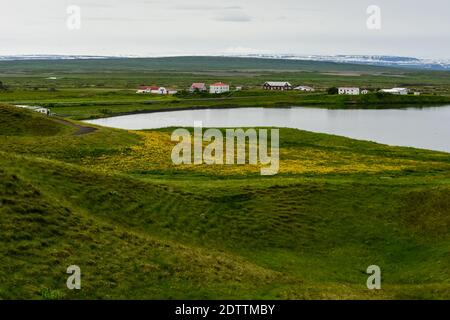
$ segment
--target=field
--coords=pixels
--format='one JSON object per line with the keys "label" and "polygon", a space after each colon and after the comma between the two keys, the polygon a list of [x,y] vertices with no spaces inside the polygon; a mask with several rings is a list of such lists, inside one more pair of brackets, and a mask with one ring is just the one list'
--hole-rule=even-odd
{"label": "field", "polygon": [[[281,173],[273,177],[261,177],[253,165],[174,167],[170,160],[170,130],[134,132],[102,128],[84,135],[76,135],[76,128],[28,111],[2,106],[0,110],[2,123],[0,135],[0,202],[0,298],[52,299],[101,298],[173,299],[177,298],[342,299],[449,299],[449,294],[450,154],[392,147],[333,136],[286,129],[281,129],[280,160]],[[375,263],[383,269],[383,289],[375,292],[366,289],[366,268]],[[73,263],[82,268],[82,291],[70,291],[65,288],[66,268]]]}
{"label": "field", "polygon": [[[400,108],[410,106],[432,106],[450,103],[450,78],[446,72],[437,72],[311,62],[255,59],[184,57],[186,58],[0,62],[0,243],[0,299],[450,299],[450,154],[410,148],[396,147],[291,129],[280,129],[280,173],[274,177],[260,176],[258,166],[248,164],[219,166],[198,165],[174,166],[170,157],[174,143],[170,139],[173,128],[143,131],[127,131],[87,125],[76,120],[136,112],[174,109],[301,105],[332,108]],[[172,97],[135,94],[136,87],[142,84],[184,89],[197,81],[209,83],[220,81],[244,87],[244,91],[215,96],[204,94],[183,94]],[[328,87],[350,85],[374,89],[388,87],[406,87],[423,92],[421,96],[389,96],[373,94],[355,97],[327,95]],[[265,92],[259,86],[266,80],[283,80],[316,87],[317,93]],[[66,289],[67,266],[75,264],[82,269],[82,290]],[[382,290],[367,290],[367,266],[378,265],[382,271]],[[11,103],[48,106],[57,115],[49,117],[14,107]]]}
{"label": "field", "polygon": [[[47,106],[56,114],[78,120],[110,116],[127,113],[172,109],[193,108],[238,107],[318,106],[332,108],[379,108],[402,107],[412,105],[438,105],[450,103],[450,78],[447,72],[441,72],[339,64],[331,63],[241,58],[197,57],[178,58],[47,61],[30,61],[0,62],[0,80],[8,90],[0,90],[0,102],[15,104],[27,104]],[[173,97],[149,95],[136,95],[136,88],[140,85],[155,85],[184,90],[194,82],[214,83],[218,81],[227,82],[233,87],[242,86],[244,90],[221,95],[181,95]],[[407,87],[414,91],[420,91],[423,96],[381,96],[374,94],[356,97],[327,95],[327,89],[336,86],[357,86],[375,91],[380,88]],[[262,83],[272,80],[289,81],[294,85],[310,85],[317,89],[316,93],[310,94],[295,92],[264,92],[261,88]]]}

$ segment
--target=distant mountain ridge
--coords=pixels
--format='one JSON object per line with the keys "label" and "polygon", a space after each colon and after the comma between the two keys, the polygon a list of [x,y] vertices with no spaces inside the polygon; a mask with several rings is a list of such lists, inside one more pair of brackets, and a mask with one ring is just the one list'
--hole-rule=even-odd
{"label": "distant mountain ridge", "polygon": [[329,62],[355,64],[369,65],[391,67],[401,67],[431,70],[450,70],[450,59],[423,59],[412,57],[391,56],[383,55],[311,55],[307,56],[299,55],[281,55],[259,54],[251,54],[247,55],[239,55],[243,57],[274,59],[301,60]]}
{"label": "distant mountain ridge", "polygon": [[9,61],[32,60],[77,60],[98,59],[118,58],[120,57],[108,56],[83,55],[0,55],[0,61]]}
{"label": "distant mountain ridge", "polygon": [[[303,55],[281,54],[243,54],[241,55],[210,55],[213,57],[215,56],[241,58],[253,58],[277,60],[290,60],[305,61],[328,62],[347,64],[352,64],[391,67],[400,67],[427,70],[439,70],[450,71],[450,59],[424,59],[412,57],[393,56],[383,55]],[[39,60],[81,60],[131,58],[162,58],[166,56],[107,56],[85,55],[0,55],[0,61],[16,61]],[[207,57],[207,55],[196,55],[199,57]],[[170,57],[177,57],[175,56],[167,56]],[[179,57],[184,57],[180,55]]]}

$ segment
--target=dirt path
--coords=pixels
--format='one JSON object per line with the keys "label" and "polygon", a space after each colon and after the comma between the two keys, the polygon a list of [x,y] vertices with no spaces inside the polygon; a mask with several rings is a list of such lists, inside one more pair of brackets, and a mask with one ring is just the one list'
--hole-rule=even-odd
{"label": "dirt path", "polygon": [[88,134],[97,130],[97,128],[79,125],[66,120],[61,119],[51,118],[52,121],[60,123],[64,125],[70,126],[79,129],[73,134],[76,136],[85,135],[83,134]]}

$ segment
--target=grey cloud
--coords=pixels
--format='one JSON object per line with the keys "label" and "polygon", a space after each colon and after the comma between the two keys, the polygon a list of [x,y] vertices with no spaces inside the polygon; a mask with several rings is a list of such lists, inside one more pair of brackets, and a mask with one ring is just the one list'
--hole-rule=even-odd
{"label": "grey cloud", "polygon": [[[413,5],[408,0],[346,0],[345,5],[336,0],[282,0],[276,1],[250,0],[241,1],[185,0],[41,0],[37,1],[23,0],[13,0],[1,8],[0,30],[8,30],[8,39],[1,38],[0,53],[48,53],[125,54],[208,54],[221,53],[227,48],[238,48],[229,50],[248,52],[311,54],[389,54],[427,57],[450,58],[450,20],[447,16],[450,9],[450,0],[414,1]],[[82,7],[82,21],[86,21],[80,32],[68,32],[66,25],[66,7],[72,3]],[[366,8],[374,2],[382,8],[382,29],[378,31],[368,30],[366,24],[367,15]]]}
{"label": "grey cloud", "polygon": [[238,11],[234,12],[226,12],[221,14],[214,17],[213,20],[217,21],[234,22],[248,22],[252,21],[252,18],[245,13],[243,12]]}
{"label": "grey cloud", "polygon": [[179,10],[185,10],[204,11],[223,10],[239,10],[243,9],[242,7],[238,6],[224,6],[204,5],[178,5],[180,6],[175,6],[174,9]]}
{"label": "grey cloud", "polygon": [[113,17],[88,17],[82,19],[86,21],[111,22],[128,22],[132,23],[149,22],[153,22],[157,21],[161,22],[166,21],[174,21],[174,19],[164,18],[157,18],[153,17],[145,18],[139,18]]}
{"label": "grey cloud", "polygon": [[82,4],[82,7],[92,8],[96,8],[100,9],[105,8],[114,8],[115,6],[111,4],[93,4],[85,3],[87,4]]}

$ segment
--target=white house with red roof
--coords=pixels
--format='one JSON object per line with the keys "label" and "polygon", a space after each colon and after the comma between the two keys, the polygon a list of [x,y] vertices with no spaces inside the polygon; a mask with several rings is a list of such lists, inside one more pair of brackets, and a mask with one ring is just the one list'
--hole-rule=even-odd
{"label": "white house with red roof", "polygon": [[230,86],[221,82],[217,83],[215,83],[211,85],[210,86],[210,93],[213,94],[218,94],[228,92],[230,91]]}
{"label": "white house with red roof", "polygon": [[193,83],[190,88],[190,92],[192,92],[201,91],[199,92],[207,91],[207,87],[205,83]]}

